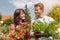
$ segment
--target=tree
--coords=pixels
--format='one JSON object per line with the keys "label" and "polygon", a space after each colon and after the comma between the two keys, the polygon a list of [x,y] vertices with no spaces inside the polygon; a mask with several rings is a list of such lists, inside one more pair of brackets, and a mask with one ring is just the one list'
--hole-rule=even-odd
{"label": "tree", "polygon": [[10,18],[4,21],[3,25],[6,24],[7,25],[11,25],[9,24],[13,23],[13,18],[10,17]]}
{"label": "tree", "polygon": [[28,7],[27,9],[27,3],[25,6],[25,19],[26,17],[25,21],[28,22],[32,21],[31,20],[31,18],[29,14],[30,14],[29,11]]}
{"label": "tree", "polygon": [[0,12],[0,22],[2,18],[2,14]]}
{"label": "tree", "polygon": [[53,9],[49,11],[47,15],[51,17],[59,23],[60,23],[60,5],[59,4],[55,4],[52,8]]}

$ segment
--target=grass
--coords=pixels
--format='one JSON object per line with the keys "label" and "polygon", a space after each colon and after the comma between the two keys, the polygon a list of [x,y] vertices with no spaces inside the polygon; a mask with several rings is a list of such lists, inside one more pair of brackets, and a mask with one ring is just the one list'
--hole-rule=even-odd
{"label": "grass", "polygon": [[53,39],[56,40],[60,40],[60,39]]}

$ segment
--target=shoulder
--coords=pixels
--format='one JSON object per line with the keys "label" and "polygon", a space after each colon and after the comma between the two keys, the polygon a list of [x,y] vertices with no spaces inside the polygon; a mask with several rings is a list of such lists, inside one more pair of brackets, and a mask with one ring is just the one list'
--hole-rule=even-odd
{"label": "shoulder", "polygon": [[39,20],[40,19],[34,19],[36,20],[32,20],[31,23],[31,24]]}
{"label": "shoulder", "polygon": [[47,16],[46,17],[49,21],[53,21],[55,20],[51,17]]}

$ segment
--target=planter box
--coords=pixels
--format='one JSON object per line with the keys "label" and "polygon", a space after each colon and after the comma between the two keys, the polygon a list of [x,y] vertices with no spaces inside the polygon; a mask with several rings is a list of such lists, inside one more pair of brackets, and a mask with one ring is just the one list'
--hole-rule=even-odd
{"label": "planter box", "polygon": [[45,37],[40,37],[42,38],[36,38],[36,40],[54,40],[53,37],[47,37],[49,38]]}

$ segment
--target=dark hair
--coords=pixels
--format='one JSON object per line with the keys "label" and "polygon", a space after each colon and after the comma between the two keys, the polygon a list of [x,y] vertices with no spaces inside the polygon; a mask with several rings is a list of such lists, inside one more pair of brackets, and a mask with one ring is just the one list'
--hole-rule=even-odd
{"label": "dark hair", "polygon": [[44,4],[42,3],[38,3],[34,5],[34,7],[38,7],[38,5],[43,12],[44,12]]}
{"label": "dark hair", "polygon": [[[23,9],[16,9],[14,13],[14,23],[15,25],[19,25],[20,24],[20,20],[19,16],[22,10],[24,13],[25,13]],[[24,22],[24,20],[21,21]]]}

